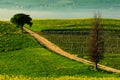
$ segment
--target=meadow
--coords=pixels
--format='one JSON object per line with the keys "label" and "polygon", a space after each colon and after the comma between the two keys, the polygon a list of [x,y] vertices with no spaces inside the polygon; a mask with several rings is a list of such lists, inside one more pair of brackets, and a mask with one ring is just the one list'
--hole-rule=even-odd
{"label": "meadow", "polygon": [[[61,48],[73,54],[77,54],[78,56],[89,60],[89,58],[87,52],[87,48],[89,37],[90,30],[92,25],[92,19],[56,19],[58,20],[52,19],[54,20],[34,20],[35,23],[31,29],[37,32],[45,37],[49,40],[57,45]],[[119,60],[120,54],[119,55],[120,51],[120,20],[110,19],[102,19],[101,22],[101,27],[104,27],[104,34],[105,48],[104,61],[103,59],[100,63],[104,65],[110,66],[114,68],[120,69],[120,66],[118,66],[120,62],[120,58]],[[114,64],[112,63],[114,60]]]}
{"label": "meadow", "polygon": [[[7,22],[0,21],[0,63],[0,79],[3,80],[24,80],[22,79],[27,80],[33,79],[36,80],[51,80],[55,79],[61,80],[66,79],[81,79],[85,80],[89,79],[93,80],[93,79],[97,80],[98,79],[103,80],[101,79],[110,80],[119,80],[120,75],[115,73],[108,72],[101,70],[97,71],[99,72],[94,72],[91,67],[91,66],[83,64],[79,62],[74,61],[66,58],[55,53],[50,51],[44,47],[45,46],[39,44],[36,40],[27,33],[20,33],[21,31],[13,25],[11,23]],[[74,23],[74,19],[73,21],[71,20],[62,20],[33,20],[34,25],[33,26],[31,29],[43,35],[46,35],[44,31],[43,30],[55,29],[59,29],[60,28],[61,30],[66,29],[77,29],[72,26]],[[71,21],[72,25],[71,24],[71,28],[67,22]],[[64,25],[66,24],[66,28],[62,25]],[[75,22],[77,21],[79,20],[75,20]],[[80,25],[79,29],[81,27]],[[88,27],[87,25],[86,29]],[[61,24],[62,26],[59,25]],[[45,26],[46,24],[46,28]]]}
{"label": "meadow", "polygon": [[[81,19],[33,19],[33,24],[34,22],[33,27],[29,28],[32,29],[34,31],[41,32],[39,31],[45,30],[49,30],[53,29],[54,30],[59,29],[57,30],[71,29],[71,30],[74,29],[78,30],[79,29],[84,29],[82,30],[87,29],[89,29],[92,25],[92,20],[94,19],[88,18],[83,19],[85,18]],[[104,26],[105,29],[109,29],[110,30],[114,29],[119,30],[120,24],[120,20],[114,19],[102,19],[102,23],[101,26]]]}
{"label": "meadow", "polygon": [[23,48],[27,48],[33,46],[31,47],[35,47],[39,46],[37,42],[35,41],[37,40],[35,40],[30,36],[26,33],[25,34],[21,34],[20,31],[21,30],[17,28],[13,25],[8,22],[0,22],[0,53],[3,52],[10,51],[19,50]]}

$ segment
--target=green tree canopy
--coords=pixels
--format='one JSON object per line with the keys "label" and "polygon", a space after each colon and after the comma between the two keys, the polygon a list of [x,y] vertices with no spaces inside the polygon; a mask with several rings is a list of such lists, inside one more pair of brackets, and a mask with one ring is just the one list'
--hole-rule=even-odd
{"label": "green tree canopy", "polygon": [[23,27],[26,23],[27,24],[31,27],[33,23],[32,22],[31,23],[32,19],[29,15],[21,13],[17,14],[16,14],[11,18],[10,22],[11,22],[17,26],[15,27],[20,27],[23,33]]}

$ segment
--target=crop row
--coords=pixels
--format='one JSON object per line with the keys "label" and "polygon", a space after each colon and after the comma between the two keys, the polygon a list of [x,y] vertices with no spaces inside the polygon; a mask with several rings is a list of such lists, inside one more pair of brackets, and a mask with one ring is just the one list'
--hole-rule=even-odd
{"label": "crop row", "polygon": [[[62,31],[58,30],[60,31],[52,30],[53,31],[49,30],[45,31],[45,30],[41,32],[40,33],[40,34],[47,38],[49,40],[57,45],[64,50],[73,54],[77,54],[80,57],[87,59],[89,59],[88,55],[87,46],[88,48],[89,34],[89,30],[71,31],[73,30],[68,31],[70,30],[64,31],[63,29]],[[120,61],[120,59],[116,57],[120,57],[120,35],[119,30],[110,30],[112,31],[106,30],[105,32],[104,30],[104,34],[105,48],[105,59],[102,61],[101,62],[102,64],[113,67],[119,69],[120,69],[120,66],[116,66],[119,65]],[[110,62],[114,61],[114,64],[113,64]]]}
{"label": "crop row", "polygon": [[[86,30],[81,31],[83,30],[79,31],[68,31],[70,30],[66,31],[61,30],[63,31],[58,30],[60,31],[53,30],[55,31],[51,30],[53,31],[48,30],[50,31],[44,31],[40,33],[51,41],[58,45],[65,50],[69,51],[73,51],[71,52],[76,54],[83,53],[87,53],[87,45],[89,44],[87,44],[89,40],[89,30],[84,31]],[[114,31],[115,30],[111,31],[104,31],[104,35],[105,47],[105,52],[108,53],[120,53],[120,35],[119,31]]]}

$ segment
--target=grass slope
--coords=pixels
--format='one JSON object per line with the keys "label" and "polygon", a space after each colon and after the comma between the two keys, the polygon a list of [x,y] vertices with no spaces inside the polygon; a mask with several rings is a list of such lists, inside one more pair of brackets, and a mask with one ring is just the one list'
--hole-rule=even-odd
{"label": "grass slope", "polygon": [[30,34],[24,33],[26,34],[21,34],[19,29],[14,26],[8,22],[0,22],[0,52],[9,51],[19,50],[24,48],[31,47],[38,47],[39,46],[35,39],[34,39],[30,36],[28,35]]}
{"label": "grass slope", "polygon": [[52,77],[69,76],[74,76],[78,77],[78,76],[95,77],[119,77],[119,75],[102,71],[96,72],[93,71],[88,69],[88,65],[85,65],[81,63],[67,59],[67,58],[61,56],[49,51],[44,48],[28,48],[24,49],[16,51],[12,51],[4,53],[4,52],[0,54],[0,74],[15,75],[15,76],[20,75],[35,77]]}

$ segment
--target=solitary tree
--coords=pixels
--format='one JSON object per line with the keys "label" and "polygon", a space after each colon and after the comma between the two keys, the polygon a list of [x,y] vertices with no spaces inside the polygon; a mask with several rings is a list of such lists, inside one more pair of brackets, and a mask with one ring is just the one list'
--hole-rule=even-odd
{"label": "solitary tree", "polygon": [[22,31],[23,34],[23,27],[26,23],[27,24],[31,27],[33,23],[31,22],[32,20],[32,18],[28,15],[21,13],[17,14],[15,14],[11,19],[10,21],[14,24],[17,26],[15,27],[20,27]]}
{"label": "solitary tree", "polygon": [[94,70],[97,71],[97,65],[100,60],[103,59],[104,47],[103,31],[103,30],[100,24],[101,24],[101,20],[99,12],[98,14],[95,13],[93,21],[92,25],[93,23],[92,29],[90,35],[88,49],[88,53],[92,62],[94,63]]}

